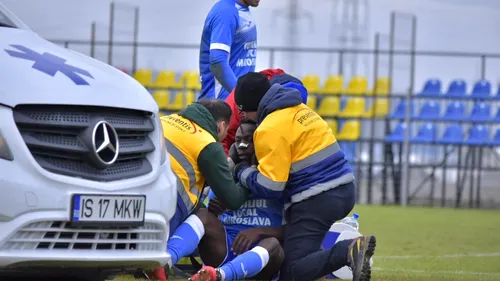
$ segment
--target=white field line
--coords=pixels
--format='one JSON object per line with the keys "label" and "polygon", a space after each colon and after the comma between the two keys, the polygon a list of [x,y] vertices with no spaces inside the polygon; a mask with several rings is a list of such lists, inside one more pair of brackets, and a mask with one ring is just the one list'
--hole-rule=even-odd
{"label": "white field line", "polygon": [[491,277],[500,277],[500,273],[479,272],[459,271],[454,271],[450,270],[442,271],[427,270],[405,269],[392,269],[373,267],[372,270],[377,271],[393,272],[414,273],[436,274],[462,275],[486,276]]}
{"label": "white field line", "polygon": [[406,259],[427,258],[451,258],[472,257],[500,257],[500,252],[496,252],[492,253],[481,253],[459,254],[453,254],[437,256],[412,255],[402,256],[380,256],[374,255],[374,259]]}

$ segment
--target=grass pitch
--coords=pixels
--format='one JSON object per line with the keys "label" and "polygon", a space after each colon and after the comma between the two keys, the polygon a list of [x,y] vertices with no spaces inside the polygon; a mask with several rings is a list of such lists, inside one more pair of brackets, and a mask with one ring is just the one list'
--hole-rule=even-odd
{"label": "grass pitch", "polygon": [[[500,281],[500,211],[409,207],[405,208],[395,207],[357,205],[353,211],[359,213],[360,233],[365,234],[372,234],[377,236],[377,248],[374,258],[372,281],[432,281],[436,280],[457,281]],[[131,281],[135,279],[123,277],[118,281]]]}

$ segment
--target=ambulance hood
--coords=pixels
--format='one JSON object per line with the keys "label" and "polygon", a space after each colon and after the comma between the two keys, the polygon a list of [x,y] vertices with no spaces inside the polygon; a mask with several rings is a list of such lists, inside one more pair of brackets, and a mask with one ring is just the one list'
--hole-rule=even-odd
{"label": "ambulance hood", "polygon": [[49,104],[102,106],[135,109],[153,112],[158,112],[158,107],[149,92],[134,79],[125,73],[109,65],[76,52],[56,45],[40,37],[35,33],[26,29],[0,27],[0,104],[13,107],[19,104]]}

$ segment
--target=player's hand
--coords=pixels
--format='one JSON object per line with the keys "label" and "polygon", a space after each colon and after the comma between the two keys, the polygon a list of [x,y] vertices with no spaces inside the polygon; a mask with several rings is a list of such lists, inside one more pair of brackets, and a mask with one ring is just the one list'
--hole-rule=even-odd
{"label": "player's hand", "polygon": [[218,216],[226,211],[228,209],[215,197],[214,197],[210,199],[208,206],[208,211],[216,216]]}
{"label": "player's hand", "polygon": [[230,159],[235,163],[233,164],[237,164],[242,161],[238,155],[235,144],[233,144],[229,149],[229,150],[228,154]]}
{"label": "player's hand", "polygon": [[260,232],[258,228],[252,228],[245,230],[238,233],[232,244],[231,249],[232,252],[238,255],[242,254],[247,251],[248,251],[250,247],[260,239]]}

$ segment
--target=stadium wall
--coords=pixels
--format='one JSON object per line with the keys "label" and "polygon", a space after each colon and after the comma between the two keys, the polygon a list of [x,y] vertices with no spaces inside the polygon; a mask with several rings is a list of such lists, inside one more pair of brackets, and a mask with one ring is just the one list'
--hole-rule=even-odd
{"label": "stadium wall", "polygon": [[[370,2],[370,35],[376,32],[389,33],[389,16],[392,10],[416,14],[418,19],[417,50],[476,52],[486,53],[497,52],[500,44],[500,34],[496,31],[500,23],[500,2],[496,0],[478,0],[474,1],[458,0],[375,0]],[[109,14],[109,0],[87,0],[83,1],[71,0],[2,0],[2,2],[46,39],[90,40],[90,22],[97,21],[97,40],[107,40],[107,33]],[[195,0],[151,0],[145,1],[119,0],[114,2],[129,5],[138,5],[140,9],[140,22],[139,41],[146,42],[198,44],[205,15],[215,1]],[[471,81],[480,78],[480,58],[418,57],[416,63],[416,84],[418,88],[427,77],[439,77],[445,82],[458,77]],[[328,45],[332,0],[309,0],[300,2],[302,11],[314,15],[311,21],[304,17],[299,22],[299,47],[337,47]],[[287,19],[284,15],[288,0],[263,0],[260,7],[254,11],[259,27],[259,44],[265,46],[287,47]],[[139,51],[138,66],[156,69],[172,69],[178,71],[197,69],[198,57],[198,49],[182,50],[143,49]],[[298,69],[292,70],[296,75],[315,73],[323,77],[337,68],[325,65],[327,54],[302,53],[296,55]],[[116,13],[115,41],[130,41],[132,37],[133,19],[133,9],[122,6]],[[126,67],[130,65],[130,47],[116,47],[113,64]],[[500,59],[489,59],[487,65],[486,78],[495,82],[499,78],[496,74],[500,68]],[[287,67],[288,54],[277,52],[274,57],[275,61],[274,66]],[[270,59],[268,52],[260,52],[256,68],[268,67]],[[371,76],[371,59],[363,61],[358,74]],[[98,58],[107,55],[107,48],[101,47],[96,50]],[[403,22],[397,31],[403,35],[410,32]],[[72,46],[72,48],[88,54],[89,46]],[[384,58],[378,75],[385,75]],[[403,58],[399,68],[404,69],[408,67]],[[372,42],[368,42],[366,48],[372,48]]]}

